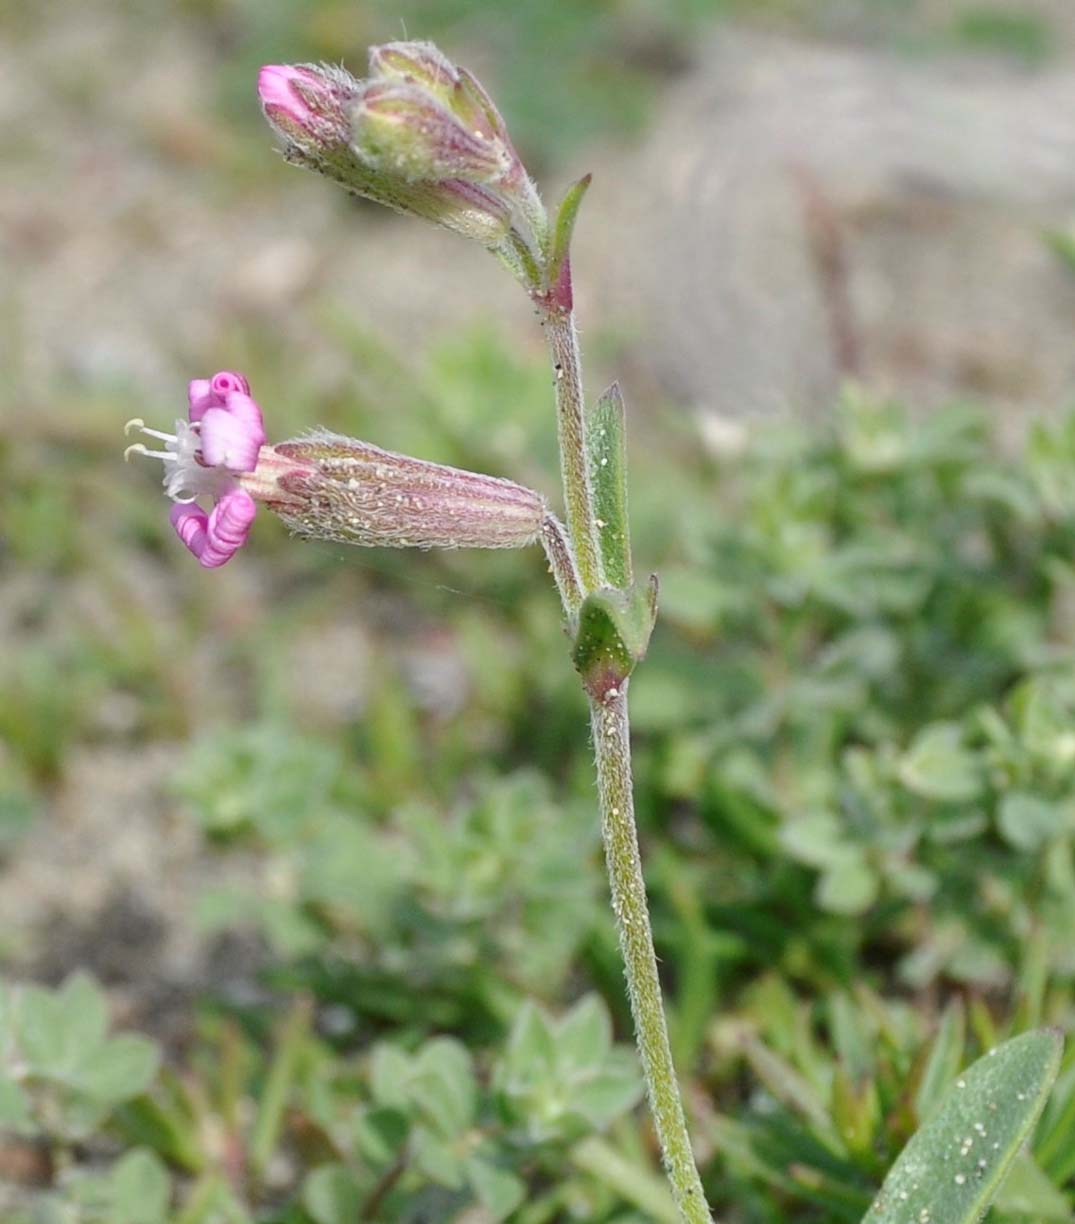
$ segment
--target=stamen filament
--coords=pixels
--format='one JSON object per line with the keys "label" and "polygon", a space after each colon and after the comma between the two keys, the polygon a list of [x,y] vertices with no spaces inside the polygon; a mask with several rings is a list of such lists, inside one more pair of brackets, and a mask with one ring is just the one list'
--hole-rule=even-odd
{"label": "stamen filament", "polygon": [[124,425],[124,432],[128,436],[133,429],[147,436],[156,438],[166,442],[177,442],[177,435],[163,432],[146,426],[142,418],[133,418]]}
{"label": "stamen filament", "polygon": [[[137,454],[148,457],[158,458],[165,462],[175,462],[179,456],[174,452],[148,449],[144,443],[136,443],[127,447],[124,452],[124,460],[128,462],[131,454]],[[146,430],[147,433],[155,432]]]}

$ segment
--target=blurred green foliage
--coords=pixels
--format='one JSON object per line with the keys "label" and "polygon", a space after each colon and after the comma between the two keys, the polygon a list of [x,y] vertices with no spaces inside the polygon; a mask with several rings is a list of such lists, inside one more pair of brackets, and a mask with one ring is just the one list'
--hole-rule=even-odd
{"label": "blurred green foliage", "polygon": [[[203,831],[207,858],[245,865],[245,886],[207,886],[191,921],[205,936],[242,930],[257,940],[257,997],[207,997],[180,1043],[162,1052],[147,1035],[110,1033],[105,995],[81,974],[55,989],[6,987],[0,993],[0,1180],[18,1188],[1,1206],[11,1224],[331,1224],[345,1220],[674,1221],[640,1095],[599,851],[584,706],[540,556],[364,554],[292,541],[262,513],[250,548],[221,575],[201,575],[174,543],[153,477],[117,471],[117,422],[147,410],[136,389],[58,383],[0,441],[4,653],[0,661],[0,857],[39,834],[79,755],[177,745],[161,801]],[[710,1198],[730,1224],[858,1220],[900,1149],[968,1063],[1007,1036],[1044,1023],[1072,1031],[1075,909],[1075,414],[1035,428],[1017,455],[999,453],[980,414],[966,407],[922,419],[850,392],[827,427],[812,431],[753,429],[741,448],[708,448],[686,419],[630,404],[635,555],[661,575],[662,618],[634,685],[639,817],[674,1041]],[[488,79],[532,165],[558,164],[594,139],[631,135],[713,16],[733,15],[784,28],[838,29],[841,11],[895,39],[930,6],[918,0],[526,3],[182,0],[182,18],[212,58],[240,183],[278,170],[256,141],[252,73],[265,60],[356,59],[369,42],[431,36]],[[320,423],[395,448],[557,489],[548,370],[485,328],[405,358],[322,302],[294,306],[334,373],[314,384],[279,339],[248,319],[221,341],[270,403],[276,437]],[[1069,1050],[1041,1126],[993,1212],[997,1224],[1070,1218],[1075,1186],[1075,1053]],[[1045,58],[1048,26],[1010,4],[972,7],[904,45]],[[13,28],[48,19],[48,5],[12,14]],[[156,25],[153,7],[129,3],[129,21]],[[1072,264],[1071,236],[1055,234],[1052,247]]]}
{"label": "blurred green foliage", "polygon": [[[291,541],[260,520],[250,555],[208,580],[189,569],[151,516],[164,517],[154,494],[130,505],[125,556],[171,592],[150,614],[120,575],[51,666],[90,684],[42,685],[51,703],[10,783],[28,802],[61,775],[73,745],[191,735],[168,780],[171,802],[202,828],[207,855],[244,861],[246,886],[206,887],[194,919],[205,933],[243,929],[263,940],[261,1005],[216,999],[184,1054],[145,1091],[145,1072],[85,1105],[75,1064],[62,1084],[21,1068],[3,1092],[8,1127],[20,1142],[42,1143],[65,1175],[31,1198],[35,1219],[122,1219],[129,1184],[180,1224],[204,1220],[308,1221],[438,1219],[591,1220],[671,1219],[630,1052],[620,965],[604,897],[583,706],[538,555],[365,556]],[[662,574],[662,618],[634,685],[640,822],[676,1053],[686,1078],[707,1185],[724,1219],[857,1221],[896,1154],[966,1063],[1007,1036],[1047,1022],[1071,1030],[1075,896],[1075,659],[1069,610],[1075,589],[1075,415],[1033,427],[1019,455],[994,450],[980,415],[966,406],[922,419],[851,390],[823,429],[757,428],[707,450],[683,417],[638,422],[632,482],[638,555]],[[547,435],[548,379],[540,362],[509,357],[494,331],[469,332],[408,367],[336,318],[326,325],[361,373],[324,404],[325,421],[397,446],[555,486]],[[1001,1197],[997,1220],[1052,1219],[1070,1208],[1075,1168],[1066,1139],[1075,1113],[1075,1064],[1070,1053],[1032,1150]],[[76,591],[91,571],[92,508],[51,581]],[[348,692],[347,654],[300,662],[323,638],[367,638],[364,667]],[[237,617],[228,586],[247,566],[274,593]],[[287,404],[289,372],[266,350],[262,377]],[[120,693],[138,694],[132,717],[116,726],[99,714]],[[28,991],[22,997],[60,1019],[74,1009]],[[92,1160],[76,1136],[87,1115],[95,1128]],[[99,1003],[82,1017],[103,1041]],[[112,639],[117,616],[129,632],[121,650]]]}

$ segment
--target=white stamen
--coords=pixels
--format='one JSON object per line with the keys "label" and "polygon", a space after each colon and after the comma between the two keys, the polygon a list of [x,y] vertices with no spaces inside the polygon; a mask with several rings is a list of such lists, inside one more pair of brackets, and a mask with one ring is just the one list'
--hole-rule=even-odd
{"label": "white stamen", "polygon": [[163,481],[166,494],[174,501],[183,504],[193,502],[200,495],[204,494],[218,498],[235,484],[232,474],[222,467],[208,467],[200,456],[200,424],[176,420],[176,432],[171,434],[146,427],[142,418],[134,418],[125,425],[126,434],[136,430],[144,435],[165,442],[165,450],[151,450],[142,442],[134,443],[125,450],[124,457],[127,461],[132,454],[159,459],[165,466]]}

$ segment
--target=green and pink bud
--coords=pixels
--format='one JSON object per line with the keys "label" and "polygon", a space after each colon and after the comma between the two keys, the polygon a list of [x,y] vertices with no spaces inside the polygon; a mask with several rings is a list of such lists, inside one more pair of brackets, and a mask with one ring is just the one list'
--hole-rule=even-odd
{"label": "green and pink bud", "polygon": [[517,164],[513,151],[493,134],[465,124],[449,107],[443,104],[431,90],[403,81],[368,81],[351,113],[356,152],[369,166],[408,182],[456,179],[493,186],[507,182]]}
{"label": "green and pink bud", "polygon": [[[503,196],[467,175],[456,177],[442,173],[422,178],[384,168],[355,146],[353,118],[369,82],[361,82],[341,68],[306,64],[264,66],[259,73],[258,92],[265,116],[282,141],[285,160],[326,175],[350,191],[404,213],[414,214],[490,247],[498,246],[511,226],[511,205]],[[460,153],[458,165],[474,165],[474,149],[470,150],[469,161]],[[415,154],[403,154],[399,155],[413,170]],[[490,171],[496,167],[487,159]]]}

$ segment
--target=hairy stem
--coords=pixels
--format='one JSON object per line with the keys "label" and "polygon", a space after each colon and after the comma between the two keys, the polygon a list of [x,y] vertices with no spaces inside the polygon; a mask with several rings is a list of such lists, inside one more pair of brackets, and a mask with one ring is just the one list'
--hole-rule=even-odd
{"label": "hairy stem", "polygon": [[679,1212],[685,1224],[711,1224],[711,1218],[693,1156],[671,1054],[651,930],[634,815],[626,680],[617,696],[601,702],[591,698],[591,723],[596,760],[605,854],[636,1035],[646,1086],[666,1169]]}
{"label": "hairy stem", "polygon": [[542,523],[541,540],[565,610],[570,620],[576,615],[583,599],[583,594],[573,552],[563,524],[553,513],[547,513]]}
{"label": "hairy stem", "polygon": [[580,356],[573,313],[554,309],[545,314],[544,328],[555,379],[560,451],[568,529],[574,549],[578,571],[584,593],[598,589],[603,583],[592,503],[585,439],[584,406]]}

